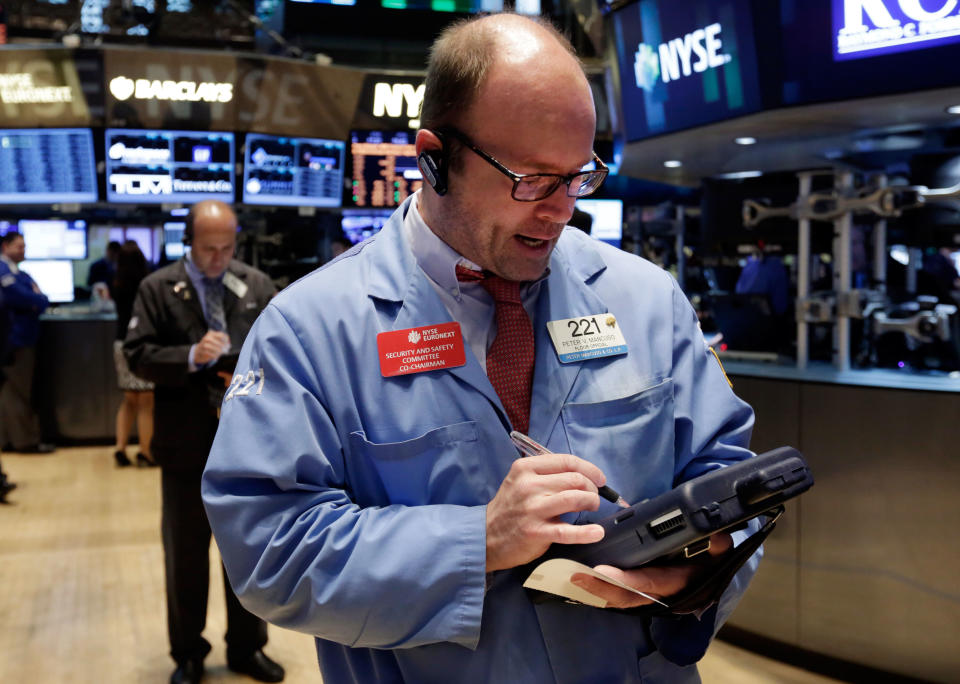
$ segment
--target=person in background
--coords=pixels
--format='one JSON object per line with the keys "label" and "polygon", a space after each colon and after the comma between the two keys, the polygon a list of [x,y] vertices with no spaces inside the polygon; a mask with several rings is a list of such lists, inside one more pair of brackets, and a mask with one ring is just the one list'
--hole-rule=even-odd
{"label": "person in background", "polygon": [[[6,307],[4,294],[2,288],[0,288],[0,388],[1,390],[6,379],[3,368],[6,364],[6,360],[8,351],[7,345],[9,340],[10,324],[10,313]],[[0,464],[0,503],[6,503],[6,498],[9,493],[15,489],[17,485],[9,479],[6,473]]]}
{"label": "person in background", "polygon": [[[315,636],[322,681],[331,683],[648,682],[699,682],[695,664],[741,595],[760,558],[729,554],[731,535],[715,535],[706,564],[686,562],[655,568],[598,567],[600,572],[634,588],[676,601],[677,614],[650,616],[651,600],[578,571],[569,578],[606,608],[532,599],[523,585],[534,563],[554,542],[591,543],[604,533],[592,520],[623,510],[597,494],[606,481],[628,501],[639,502],[708,471],[749,458],[753,411],[735,395],[699,330],[695,313],[674,278],[649,263],[567,226],[576,200],[597,190],[608,172],[593,150],[597,115],[588,81],[568,42],[545,22],[504,12],[452,24],[431,48],[416,152],[424,186],[402,203],[377,235],[287,288],[262,312],[240,354],[237,376],[250,380],[224,397],[221,420],[203,479],[203,499],[232,583],[245,605],[271,622]],[[553,452],[519,459],[510,431],[524,432]],[[604,356],[565,353],[595,323]],[[712,568],[725,561],[748,561],[732,581]],[[679,594],[700,595],[685,609]]]}
{"label": "person in background", "polygon": [[112,285],[112,292],[116,306],[117,320],[117,331],[114,343],[114,358],[119,388],[124,394],[116,416],[116,442],[114,456],[118,466],[123,467],[132,465],[126,450],[134,420],[137,424],[139,449],[136,458],[137,466],[156,466],[155,462],[150,456],[150,444],[153,433],[154,384],[138,377],[131,372],[123,352],[123,341],[130,323],[133,305],[140,283],[150,272],[146,259],[136,242],[128,239],[119,249],[116,272]]}
{"label": "person in background", "polygon": [[113,293],[112,289],[115,278],[119,256],[121,249],[121,243],[117,241],[111,241],[107,244],[105,255],[91,264],[89,268],[87,282],[88,287],[93,290],[96,284],[101,283],[105,284],[108,290],[110,297],[113,298]]}
{"label": "person in background", "polygon": [[26,258],[24,237],[12,230],[0,238],[0,284],[11,320],[8,346],[10,350],[3,370],[7,379],[0,391],[0,445],[10,445],[12,451],[24,453],[50,453],[56,449],[53,445],[42,442],[39,419],[32,405],[33,386],[36,354],[35,348],[40,332],[40,316],[49,305],[49,301],[28,273],[17,267]]}
{"label": "person in background", "polygon": [[777,316],[781,316],[786,312],[789,305],[789,275],[786,267],[779,256],[764,253],[761,248],[756,254],[750,255],[735,285],[735,293],[740,294],[751,294],[766,295],[769,299],[772,313]]}
{"label": "person in background", "polygon": [[[209,549],[211,533],[200,495],[201,475],[218,425],[219,407],[227,385],[234,379],[233,388],[246,387],[247,375],[233,375],[236,355],[254,321],[276,291],[267,275],[233,258],[236,246],[237,220],[232,208],[222,202],[208,199],[191,207],[183,240],[192,249],[186,256],[144,278],[136,294],[123,349],[133,373],[154,383],[154,432],[150,453],[162,468],[162,534],[165,562],[168,627],[172,658],[178,664],[170,679],[172,684],[189,684],[200,681],[204,672],[204,659],[212,647],[202,636],[206,620],[209,579]],[[227,664],[230,669],[267,682],[282,681],[285,671],[262,651],[267,641],[267,624],[243,608],[225,578],[227,614]]]}

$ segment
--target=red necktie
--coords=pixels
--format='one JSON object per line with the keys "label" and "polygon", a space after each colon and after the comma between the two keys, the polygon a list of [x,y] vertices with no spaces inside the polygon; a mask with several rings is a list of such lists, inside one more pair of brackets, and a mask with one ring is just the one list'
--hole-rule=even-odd
{"label": "red necktie", "polygon": [[514,429],[526,433],[529,429],[531,392],[535,360],[535,348],[533,326],[521,302],[519,282],[506,280],[488,272],[481,273],[458,265],[456,269],[459,281],[479,281],[494,300],[497,331],[495,338],[487,354],[486,367],[488,377],[505,408]]}

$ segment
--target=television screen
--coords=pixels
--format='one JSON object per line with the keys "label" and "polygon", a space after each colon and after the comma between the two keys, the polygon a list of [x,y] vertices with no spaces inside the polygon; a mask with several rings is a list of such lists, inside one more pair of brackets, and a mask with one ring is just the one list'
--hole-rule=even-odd
{"label": "television screen", "polygon": [[352,203],[358,207],[395,207],[422,186],[422,177],[416,163],[415,142],[415,131],[352,131],[351,136],[351,153],[352,167],[351,194]]}
{"label": "television screen", "polygon": [[87,239],[86,222],[81,220],[19,220],[18,229],[24,238],[26,255],[31,259],[85,259],[87,255]]}
{"label": "television screen", "polygon": [[41,204],[57,202],[89,203],[98,201],[96,170],[92,134],[90,129],[0,129],[0,204]]}
{"label": "television screen", "polygon": [[336,207],[341,206],[343,191],[343,168],[345,145],[344,141],[304,138],[281,137],[252,133],[247,135],[243,183],[243,202],[249,204]]}
{"label": "television screen", "polygon": [[343,234],[354,244],[359,243],[380,231],[393,212],[389,210],[353,210],[347,209],[343,212],[341,223]]}
{"label": "television screen", "polygon": [[165,222],[163,226],[164,252],[167,260],[176,260],[180,259],[188,248],[182,243],[183,234],[187,223],[178,221],[176,222]]}
{"label": "television screen", "polygon": [[157,203],[172,202],[193,203],[207,199],[217,199],[229,203],[234,202],[234,134],[226,132],[107,129],[105,133],[107,193],[107,201],[130,203]]}
{"label": "television screen", "polygon": [[606,242],[616,247],[620,248],[622,237],[623,207],[622,199],[577,199],[575,206],[590,215],[593,220],[590,235],[596,239]]}
{"label": "television screen", "polygon": [[64,303],[74,301],[74,277],[73,262],[68,260],[37,260],[27,259],[19,263],[18,267],[29,274],[37,284],[41,291],[52,303]]}
{"label": "television screen", "polygon": [[154,229],[148,226],[114,226],[109,228],[108,240],[112,241],[116,241],[122,244],[127,240],[131,240],[137,243],[146,260],[151,263],[157,263],[160,249],[155,234]]}
{"label": "television screen", "polygon": [[753,24],[749,0],[691,0],[681,3],[670,0],[644,0],[624,7],[613,13],[612,32],[619,60],[623,125],[628,142],[739,116],[760,110],[761,102]]}

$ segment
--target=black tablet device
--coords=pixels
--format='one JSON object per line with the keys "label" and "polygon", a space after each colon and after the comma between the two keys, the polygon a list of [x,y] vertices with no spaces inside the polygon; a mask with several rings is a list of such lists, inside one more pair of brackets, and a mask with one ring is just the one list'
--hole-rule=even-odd
{"label": "black tablet device", "polygon": [[665,493],[641,502],[597,522],[606,529],[602,541],[580,545],[552,545],[543,558],[568,558],[588,565],[607,564],[622,568],[633,568],[656,561],[660,563],[671,562],[675,557],[690,558],[709,549],[709,535],[738,528],[751,519],[778,507],[784,502],[804,492],[813,485],[813,477],[801,454],[791,447],[781,447],[734,464],[711,471],[681,484]]}

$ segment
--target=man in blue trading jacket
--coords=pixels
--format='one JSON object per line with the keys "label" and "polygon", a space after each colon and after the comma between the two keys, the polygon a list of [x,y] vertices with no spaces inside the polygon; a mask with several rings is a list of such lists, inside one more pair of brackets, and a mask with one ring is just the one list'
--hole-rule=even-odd
{"label": "man in blue trading jacket", "polygon": [[[566,228],[576,198],[595,191],[606,171],[582,171],[594,156],[595,112],[589,85],[568,44],[550,28],[518,15],[500,14],[453,26],[438,39],[431,54],[417,147],[425,188],[404,202],[379,234],[279,294],[260,316],[242,350],[236,376],[248,379],[228,390],[203,483],[204,502],[233,586],[244,605],[269,621],[316,636],[322,677],[329,682],[555,682],[698,681],[695,663],[744,590],[758,559],[752,558],[714,603],[691,615],[649,618],[631,609],[648,600],[580,573],[573,581],[607,601],[608,610],[558,601],[534,602],[522,586],[532,562],[553,542],[590,543],[602,536],[601,526],[568,524],[582,511],[598,517],[620,509],[598,496],[597,487],[609,481],[629,502],[652,496],[706,471],[746,458],[753,411],[735,397],[698,331],[695,314],[671,277],[648,263]],[[690,564],[653,570],[601,567],[603,572],[643,591],[668,597],[698,578]],[[578,339],[592,326],[622,331],[624,340],[577,359]],[[555,453],[520,459],[507,434],[523,430]],[[731,544],[724,535],[710,552],[720,554]]]}
{"label": "man in blue trading jacket", "polygon": [[32,405],[32,393],[35,363],[35,349],[40,333],[40,316],[50,303],[30,275],[17,266],[25,259],[25,241],[19,233],[11,231],[0,238],[0,284],[10,319],[10,330],[2,372],[6,375],[6,381],[0,389],[0,446],[9,444],[14,452],[35,453],[48,453],[54,451],[54,446],[42,442],[39,419]]}

